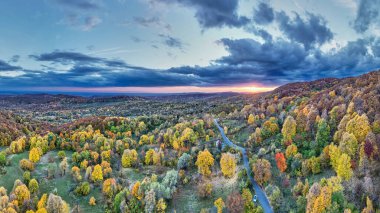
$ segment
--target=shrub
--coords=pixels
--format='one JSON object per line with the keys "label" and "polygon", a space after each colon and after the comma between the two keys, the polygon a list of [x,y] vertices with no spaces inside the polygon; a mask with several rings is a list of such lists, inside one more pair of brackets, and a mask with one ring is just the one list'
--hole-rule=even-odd
{"label": "shrub", "polygon": [[19,163],[20,168],[24,170],[26,170],[33,171],[34,169],[34,163],[31,161],[26,159],[22,159]]}
{"label": "shrub", "polygon": [[29,171],[25,171],[23,174],[23,177],[24,183],[29,183],[31,176]]}
{"label": "shrub", "polygon": [[75,192],[76,194],[84,196],[88,195],[90,192],[90,184],[87,182],[83,182],[78,186],[76,187]]}
{"label": "shrub", "polygon": [[6,154],[4,152],[0,152],[0,166],[2,166],[6,165]]}
{"label": "shrub", "polygon": [[177,164],[177,168],[178,170],[182,169],[186,169],[189,165],[189,164],[191,157],[189,154],[185,153],[183,153],[179,159]]}
{"label": "shrub", "polygon": [[213,185],[210,183],[202,183],[198,185],[198,192],[199,196],[203,198],[210,197],[212,194],[213,189]]}
{"label": "shrub", "polygon": [[38,192],[39,188],[39,185],[36,179],[31,179],[28,186],[29,189],[32,194]]}
{"label": "shrub", "polygon": [[89,201],[89,205],[94,206],[96,205],[96,199],[93,197],[91,197]]}
{"label": "shrub", "polygon": [[57,154],[61,161],[62,160],[66,157],[65,151],[59,151],[58,154]]}

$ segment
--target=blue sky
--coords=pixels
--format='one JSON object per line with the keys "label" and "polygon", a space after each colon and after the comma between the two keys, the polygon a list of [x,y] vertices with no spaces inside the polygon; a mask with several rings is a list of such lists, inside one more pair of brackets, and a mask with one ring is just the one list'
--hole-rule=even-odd
{"label": "blue sky", "polygon": [[215,88],[262,87],[269,88],[291,82],[313,80],[325,77],[343,77],[357,75],[380,68],[380,0],[273,0],[269,1],[239,0],[37,0],[2,0],[0,4],[0,89],[5,90],[28,90],[35,88],[58,90],[65,88],[72,90],[110,88],[147,88],[157,91],[160,87],[203,88]]}

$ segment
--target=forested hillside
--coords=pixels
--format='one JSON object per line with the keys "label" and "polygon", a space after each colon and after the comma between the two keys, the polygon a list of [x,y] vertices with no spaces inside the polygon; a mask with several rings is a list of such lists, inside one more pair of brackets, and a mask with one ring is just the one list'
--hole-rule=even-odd
{"label": "forested hillside", "polygon": [[[282,86],[269,93],[257,94],[227,94],[151,97],[90,98],[65,96],[44,96],[40,98],[21,96],[4,97],[0,114],[0,212],[95,212],[264,212],[262,200],[268,200],[274,212],[379,212],[380,205],[380,70],[356,77],[341,79],[323,79],[312,82],[294,83]],[[246,172],[242,150],[231,148],[223,139],[213,119],[218,120],[227,136],[236,145],[245,148],[252,174]],[[250,176],[261,186],[267,197],[257,197]]]}

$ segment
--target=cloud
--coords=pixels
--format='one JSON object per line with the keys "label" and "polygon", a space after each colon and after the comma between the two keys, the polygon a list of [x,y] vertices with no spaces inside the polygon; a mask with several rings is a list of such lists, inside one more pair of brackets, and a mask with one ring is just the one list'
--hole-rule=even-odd
{"label": "cloud", "polygon": [[83,24],[82,28],[84,31],[88,31],[92,29],[96,26],[100,24],[102,21],[103,20],[98,17],[94,16],[90,16],[85,18],[84,25]]}
{"label": "cloud", "polygon": [[334,36],[331,30],[327,26],[327,21],[323,17],[310,13],[306,13],[306,19],[301,18],[298,13],[294,12],[295,17],[292,20],[284,11],[276,13],[276,18],[280,29],[290,40],[298,42],[304,45],[305,48],[308,49],[314,46],[319,46],[323,44],[332,40]]}
{"label": "cloud", "polygon": [[268,5],[267,3],[261,2],[258,6],[258,8],[254,10],[254,15],[253,20],[258,24],[265,25],[273,22],[274,18],[274,12],[273,8]]}
{"label": "cloud", "polygon": [[44,86],[87,87],[114,87],[145,86],[149,87],[162,86],[225,86],[246,83],[259,82],[265,85],[274,86],[296,81],[306,81],[318,79],[324,77],[345,77],[359,74],[380,68],[380,39],[375,37],[369,37],[348,42],[344,47],[323,52],[317,48],[306,49],[301,43],[285,39],[274,39],[261,42],[251,39],[222,39],[217,42],[224,46],[228,54],[214,61],[210,65],[202,67],[198,66],[183,66],[166,69],[152,69],[130,65],[122,60],[102,58],[76,52],[60,51],[31,55],[30,57],[42,63],[52,63],[71,64],[69,70],[63,71],[56,71],[53,65],[42,70],[29,70],[10,65],[0,60],[0,70],[15,70],[23,72],[13,75],[0,75],[0,86],[7,86],[18,85],[22,87]]}
{"label": "cloud", "polygon": [[369,49],[376,49],[380,48],[380,39],[374,38],[366,38],[352,41],[338,50],[332,50],[325,52],[320,51],[318,48],[314,49],[305,49],[302,45],[292,42],[282,40],[268,41],[261,43],[251,39],[240,39],[236,40],[226,39],[222,39],[221,42],[230,54],[216,61],[229,66],[247,67],[251,67],[250,73],[256,75],[260,74],[263,75],[258,81],[268,82],[268,78],[278,83],[311,80],[327,77],[344,77],[356,74],[362,73],[380,68],[380,55],[375,51],[370,52]]}
{"label": "cloud", "polygon": [[353,24],[353,29],[354,27],[355,31],[359,33],[363,33],[367,31],[371,25],[375,24],[379,25],[380,23],[380,0],[360,0],[359,6],[357,12],[356,17]]}
{"label": "cloud", "polygon": [[85,63],[93,62],[91,63],[102,61],[103,59],[97,57],[93,57],[88,55],[76,52],[60,51],[56,51],[49,53],[45,53],[38,55],[30,55],[29,57],[34,59],[38,61],[44,61],[56,63],[64,63],[62,64],[70,63],[74,63],[78,62]]}
{"label": "cloud", "polygon": [[260,37],[265,41],[272,41],[273,37],[269,32],[263,29],[259,28],[254,25],[249,26],[245,27],[245,30],[249,32],[254,34],[255,35]]}
{"label": "cloud", "polygon": [[20,57],[20,55],[13,55],[9,61],[10,62],[17,63],[19,61]]}
{"label": "cloud", "polygon": [[180,39],[172,37],[172,36],[161,34],[159,34],[159,38],[160,36],[163,40],[163,44],[169,47],[173,48],[177,48],[181,50],[184,50],[184,44]]}
{"label": "cloud", "polygon": [[99,9],[99,5],[94,1],[90,0],[54,0],[58,3],[62,5],[67,6],[73,8],[87,10]]}
{"label": "cloud", "polygon": [[163,22],[159,17],[155,16],[151,17],[135,17],[133,18],[134,22],[140,26],[148,28],[152,27],[159,28],[163,28],[166,30],[171,31],[171,25]]}
{"label": "cloud", "polygon": [[229,39],[222,39],[220,42],[224,45],[226,49],[230,54],[219,59],[216,62],[227,65],[250,67],[253,74],[260,74],[269,77],[285,77],[284,72],[298,69],[303,60],[304,61],[308,54],[306,50],[300,45],[282,40],[271,42],[260,43],[252,39],[239,39],[235,40]]}
{"label": "cloud", "polygon": [[12,71],[19,70],[22,68],[18,66],[15,66],[11,65],[6,62],[2,60],[0,60],[0,71]]}
{"label": "cloud", "polygon": [[57,23],[59,24],[66,25],[75,29],[78,29],[84,31],[89,31],[96,27],[97,26],[102,23],[102,19],[95,15],[83,16],[82,14],[72,13],[67,13],[64,18]]}
{"label": "cloud", "polygon": [[241,27],[248,24],[249,20],[247,17],[238,15],[237,12],[239,0],[159,0],[159,1],[170,4],[175,3],[196,9],[195,17],[203,29],[212,28],[218,28],[226,26],[229,27]]}

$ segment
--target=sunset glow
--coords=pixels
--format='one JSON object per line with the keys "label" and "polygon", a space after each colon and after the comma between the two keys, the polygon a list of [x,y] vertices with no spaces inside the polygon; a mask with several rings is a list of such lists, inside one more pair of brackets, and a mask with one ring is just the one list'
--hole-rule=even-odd
{"label": "sunset glow", "polygon": [[106,87],[92,88],[70,87],[37,87],[29,88],[29,92],[42,92],[46,91],[57,92],[67,92],[90,93],[186,93],[190,92],[197,93],[215,93],[228,92],[251,93],[255,93],[271,91],[277,87],[270,87],[251,85],[240,85],[238,86],[232,86],[210,87],[182,86],[166,87]]}

